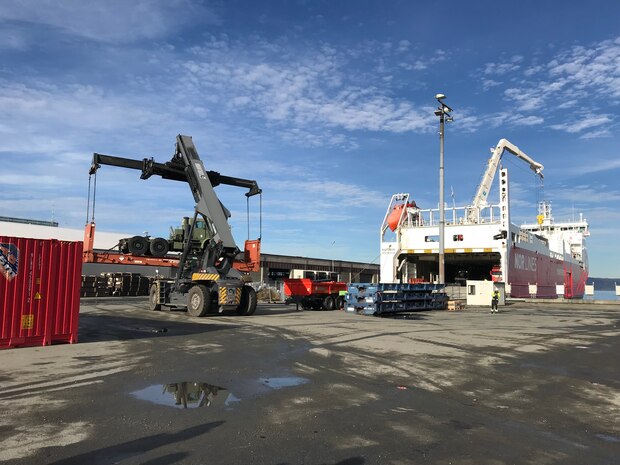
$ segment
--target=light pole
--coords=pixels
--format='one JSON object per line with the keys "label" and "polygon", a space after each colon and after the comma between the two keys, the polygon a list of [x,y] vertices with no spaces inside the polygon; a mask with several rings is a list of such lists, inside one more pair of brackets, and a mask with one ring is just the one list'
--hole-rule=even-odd
{"label": "light pole", "polygon": [[440,156],[439,179],[439,212],[440,216],[439,231],[439,284],[445,284],[445,244],[444,240],[445,220],[444,195],[444,122],[449,122],[454,121],[450,113],[452,109],[442,101],[447,97],[443,94],[436,94],[435,97],[440,105],[434,113],[439,116]]}

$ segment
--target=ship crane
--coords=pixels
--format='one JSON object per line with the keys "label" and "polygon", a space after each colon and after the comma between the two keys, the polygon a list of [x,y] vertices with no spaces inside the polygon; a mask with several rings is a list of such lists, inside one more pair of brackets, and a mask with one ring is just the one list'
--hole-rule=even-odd
{"label": "ship crane", "polygon": [[479,186],[471,204],[467,210],[467,218],[470,223],[479,223],[480,208],[488,205],[487,198],[500,162],[502,155],[506,151],[527,162],[534,173],[542,179],[544,166],[534,160],[522,151],[515,145],[505,139],[501,139],[495,147],[491,149],[492,155],[488,162],[488,164]]}

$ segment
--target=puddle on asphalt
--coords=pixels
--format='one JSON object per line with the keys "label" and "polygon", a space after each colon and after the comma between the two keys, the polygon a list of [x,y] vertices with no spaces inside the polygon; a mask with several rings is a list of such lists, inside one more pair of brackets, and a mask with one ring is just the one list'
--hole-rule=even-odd
{"label": "puddle on asphalt", "polygon": [[616,443],[620,443],[620,438],[619,438],[615,436],[604,434],[595,434],[596,437],[603,440],[607,442]]}
{"label": "puddle on asphalt", "polygon": [[260,383],[273,389],[278,389],[306,384],[309,380],[305,378],[299,377],[280,377],[278,378],[259,378]]}
{"label": "puddle on asphalt", "polygon": [[202,382],[184,382],[152,385],[140,390],[132,392],[131,395],[136,398],[157,404],[181,409],[207,407],[231,408],[242,399],[268,393],[270,391],[302,385],[309,382],[308,378],[297,377],[273,377],[271,378],[259,378],[241,384],[235,394],[222,387]]}
{"label": "puddle on asphalt", "polygon": [[382,315],[380,316],[387,319],[402,320],[421,320],[425,319],[421,316],[414,314],[409,314],[405,313],[403,314],[392,314]]}

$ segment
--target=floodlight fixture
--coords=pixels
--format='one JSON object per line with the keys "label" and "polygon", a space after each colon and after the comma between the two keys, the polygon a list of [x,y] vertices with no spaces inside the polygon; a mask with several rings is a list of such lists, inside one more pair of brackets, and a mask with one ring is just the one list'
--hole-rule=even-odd
{"label": "floodlight fixture", "polygon": [[447,97],[443,94],[439,93],[435,95],[435,98],[440,101],[446,98]]}

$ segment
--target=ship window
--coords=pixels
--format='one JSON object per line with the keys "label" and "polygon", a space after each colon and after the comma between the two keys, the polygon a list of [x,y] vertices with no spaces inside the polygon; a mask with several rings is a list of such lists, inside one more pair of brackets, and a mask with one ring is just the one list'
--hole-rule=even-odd
{"label": "ship window", "polygon": [[439,240],[439,236],[437,235],[435,236],[425,236],[425,242],[438,242]]}
{"label": "ship window", "polygon": [[469,285],[468,288],[468,295],[475,295],[476,293],[475,285]]}

